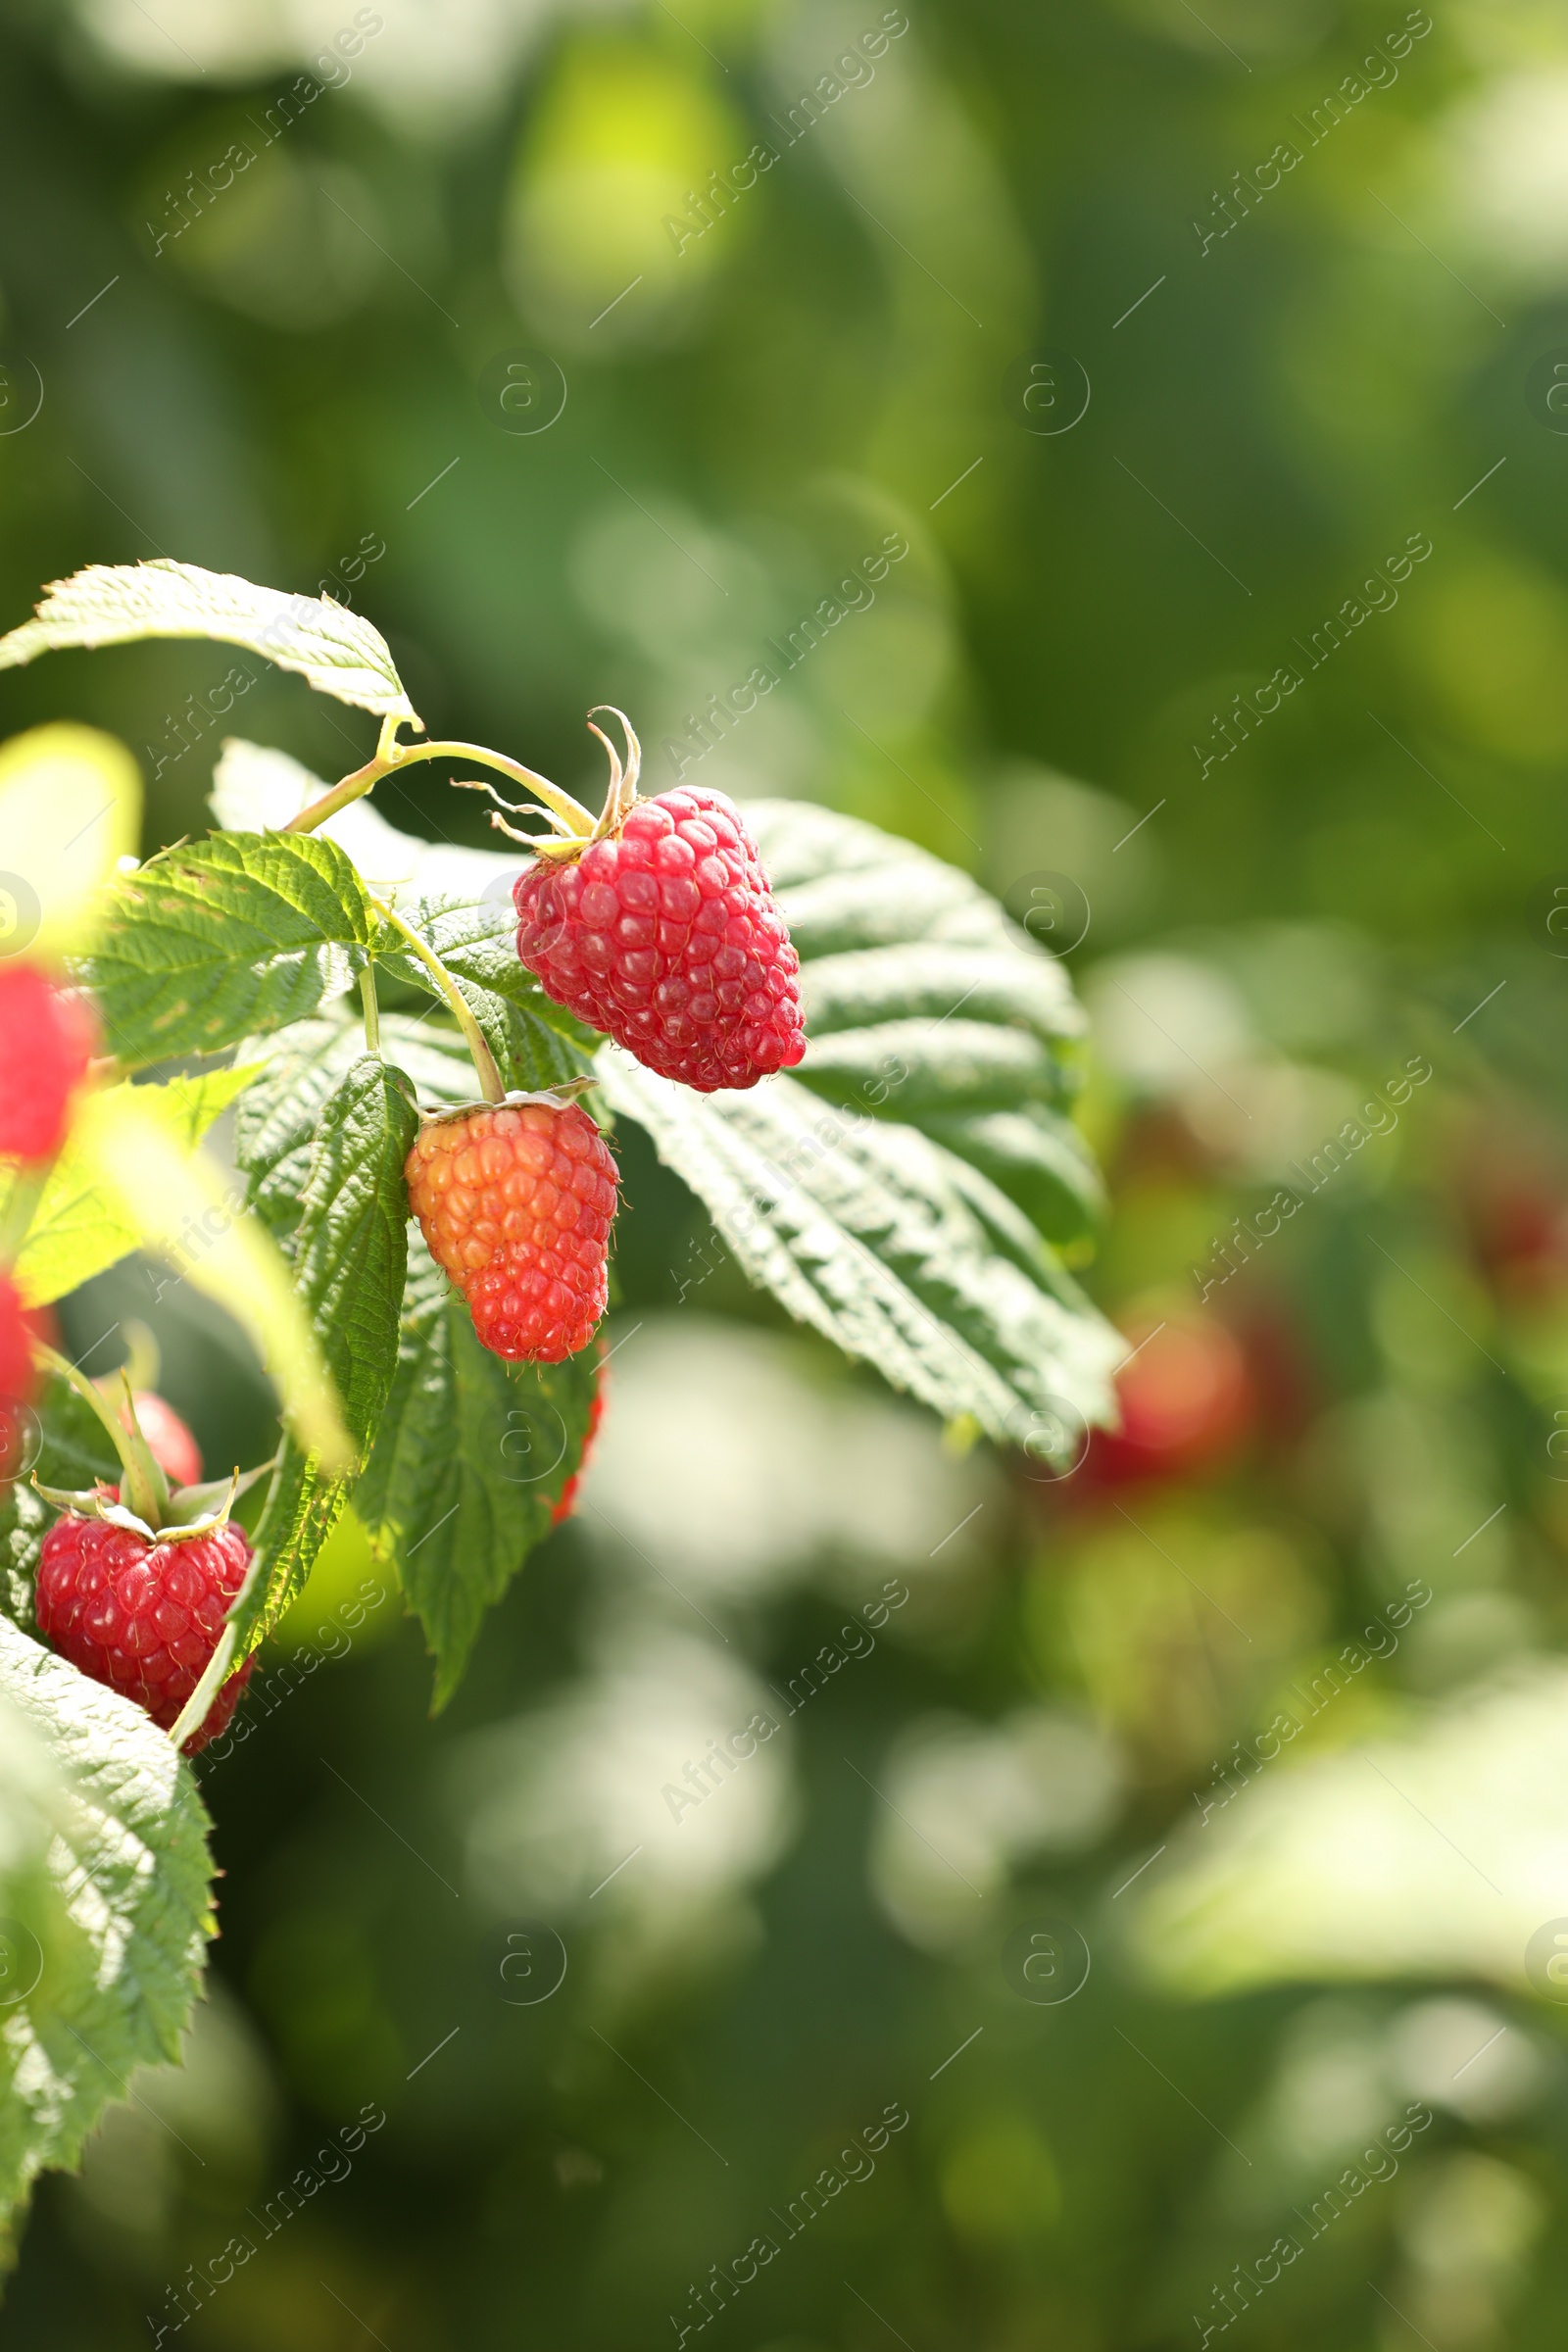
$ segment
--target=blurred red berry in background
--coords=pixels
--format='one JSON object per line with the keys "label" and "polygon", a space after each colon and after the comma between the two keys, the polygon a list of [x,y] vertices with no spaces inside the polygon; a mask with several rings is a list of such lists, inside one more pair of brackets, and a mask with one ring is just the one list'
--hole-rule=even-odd
{"label": "blurred red berry in background", "polygon": [[[169,1403],[155,1392],[137,1390],[133,1398],[137,1422],[155,1459],[174,1488],[200,1483],[203,1470],[202,1456],[190,1429]],[[129,1418],[122,1405],[118,1416],[128,1431]]]}
{"label": "blurred red berry in background", "polygon": [[1178,1479],[1217,1470],[1232,1461],[1252,1431],[1257,1403],[1244,1348],[1227,1327],[1214,1319],[1179,1313],[1136,1319],[1125,1331],[1134,1352],[1115,1379],[1123,1425],[1119,1432],[1096,1431],[1084,1469],[1096,1485],[1115,1486],[1162,1478]]}
{"label": "blurred red berry in background", "polygon": [[93,1018],[84,1002],[56,987],[31,963],[18,961],[0,964],[0,1155],[34,1161],[52,1156],[64,1140],[72,1099],[84,1079],[95,1041]]}

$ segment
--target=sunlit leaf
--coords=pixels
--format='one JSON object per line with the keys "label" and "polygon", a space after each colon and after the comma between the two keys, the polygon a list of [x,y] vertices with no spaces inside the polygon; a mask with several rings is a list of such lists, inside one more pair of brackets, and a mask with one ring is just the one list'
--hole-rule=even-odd
{"label": "sunlit leaf", "polygon": [[285,1421],[305,1446],[319,1451],[333,1466],[345,1466],[354,1456],[312,1325],[292,1287],[287,1264],[261,1224],[244,1213],[242,1193],[216,1161],[186,1149],[152,1098],[156,1090],[131,1086],[86,1097],[78,1115],[78,1140],[101,1187],[119,1201],[122,1215],[149,1250],[168,1258],[178,1276],[217,1300],[246,1329],[280,1394]]}
{"label": "sunlit leaf", "polygon": [[[296,1024],[282,1034],[257,1084],[242,1098],[236,1113],[235,1153],[248,1178],[247,1200],[289,1250],[309,1183],[314,1140],[325,1103],[366,1051],[361,1021],[324,1016]],[[404,1015],[386,1014],[381,1018],[381,1042],[384,1054],[409,1077],[421,1103],[456,1103],[472,1097],[474,1069],[460,1037]]]}
{"label": "sunlit leaf", "polygon": [[1108,1374],[1125,1349],[1022,1213],[976,1170],[911,1128],[825,1107],[794,1080],[778,1076],[750,1091],[698,1096],[648,1071],[615,1047],[606,1047],[596,1064],[610,1104],[648,1129],[661,1155],[704,1200],[724,1242],[752,1281],[769,1290],[789,1311],[951,1419],[969,1414],[995,1438],[1055,1456],[1063,1403],[1088,1422],[1109,1417]]}
{"label": "sunlit leaf", "polygon": [[[138,1247],[141,1235],[117,1192],[106,1183],[79,1128],[74,1128],[50,1170],[13,1269],[25,1303],[36,1306],[60,1298]],[[173,1137],[188,1146],[196,1145],[220,1112],[258,1077],[261,1065],[253,1063],[176,1078],[162,1086],[137,1088],[137,1096],[150,1101]],[[15,1163],[0,1162],[0,1218],[17,1182]],[[112,1093],[129,1094],[128,1084]]]}
{"label": "sunlit leaf", "polygon": [[403,1168],[418,1125],[409,1080],[375,1055],[362,1054],[324,1102],[316,1129],[293,1248],[296,1288],[340,1398],[351,1450],[333,1463],[300,1436],[288,1435],[255,1537],[257,1564],[253,1586],[233,1618],[235,1651],[242,1654],[299,1592],[369,1451],[396,1367],[407,1264],[409,1207]]}
{"label": "sunlit leaf", "polygon": [[336,845],[313,835],[225,834],[170,850],[120,880],[109,897],[102,935],[83,971],[99,1004],[111,1049],[125,1062],[138,1063],[180,1054],[218,1052],[250,1033],[279,1028],[314,1011],[325,992],[348,983],[356,950],[362,962],[378,923],[353,864]]}
{"label": "sunlit leaf", "polygon": [[141,778],[129,754],[114,739],[89,728],[62,723],[35,728],[0,746],[0,958],[24,953],[54,963],[88,945],[97,919],[99,894],[121,859],[136,853],[141,815]]}
{"label": "sunlit leaf", "polygon": [[50,650],[94,647],[154,638],[195,638],[235,644],[306,678],[315,689],[379,715],[410,718],[415,715],[385,642],[366,618],[326,598],[288,594],[164,558],[132,566],[93,565],[48,587],[33,618],[0,638],[0,668],[22,665]]}

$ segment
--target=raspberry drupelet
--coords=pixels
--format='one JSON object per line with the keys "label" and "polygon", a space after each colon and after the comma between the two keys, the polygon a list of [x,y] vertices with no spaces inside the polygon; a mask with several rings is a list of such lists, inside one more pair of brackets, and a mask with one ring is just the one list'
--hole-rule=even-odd
{"label": "raspberry drupelet", "polygon": [[[37,1625],[56,1651],[88,1676],[140,1704],[163,1730],[172,1729],[212,1656],[226,1615],[251,1562],[251,1547],[243,1529],[229,1521],[204,1536],[167,1542],[98,1519],[69,1511],[44,1535],[34,1599]],[[249,1657],[221,1688],[197,1732],[183,1745],[191,1755],[225,1729],[255,1662]]]}
{"label": "raspberry drupelet", "polygon": [[466,1298],[480,1343],[504,1358],[551,1363],[560,1361],[586,1347],[608,1303],[608,1239],[616,1201],[617,1170],[594,1120],[575,1103],[526,1098],[426,1124],[409,1153],[405,1169],[413,1208],[431,1253]]}

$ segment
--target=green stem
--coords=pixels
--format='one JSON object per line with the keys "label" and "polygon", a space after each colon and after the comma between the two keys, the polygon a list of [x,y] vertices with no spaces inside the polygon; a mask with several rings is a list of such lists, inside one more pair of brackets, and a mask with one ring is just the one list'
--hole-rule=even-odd
{"label": "green stem", "polygon": [[389,763],[373,759],[362,768],[353,772],[292,818],[282,829],[291,833],[307,833],[315,831],[324,821],[343,808],[368,793],[379,779],[390,771]]}
{"label": "green stem", "polygon": [[431,976],[435,988],[452,1012],[464,1036],[474,1064],[481,1096],[489,1102],[498,1103],[505,1100],[506,1090],[497,1065],[476,1020],[455,980],[426,942],[391,906],[368,892],[371,905],[400,935]]}
{"label": "green stem", "polygon": [[311,833],[342,808],[369,793],[377,781],[399,767],[441,757],[473,760],[493,769],[534,793],[572,837],[587,839],[595,829],[591,812],[553,783],[505,756],[466,742],[450,741],[409,746],[396,741],[396,719],[384,719],[374,756],[295,815],[282,830],[294,833]]}
{"label": "green stem", "polygon": [[289,832],[310,833],[341,808],[368,793],[376,782],[397,764],[396,718],[386,717],[382,721],[375,754],[365,765],[354,771],[295,815],[282,830]]}
{"label": "green stem", "polygon": [[131,1428],[127,1432],[103,1395],[78,1368],[40,1340],[32,1340],[33,1357],[58,1377],[65,1380],[96,1415],[111,1440],[122,1467],[121,1501],[156,1533],[165,1524],[170,1512],[170,1494],[166,1476],[152,1455],[136,1422],[128,1382],[123,1383]]}
{"label": "green stem", "polygon": [[571,835],[586,840],[593,832],[595,820],[590,812],[561,788],[506,756],[461,741],[443,741],[416,747],[396,746],[398,766],[436,757],[471,760],[489,767],[535,794],[548,809],[558,816]]}
{"label": "green stem", "polygon": [[367,1047],[368,1053],[378,1055],[380,1052],[379,1017],[373,964],[368,964],[360,977],[360,989],[362,998]]}

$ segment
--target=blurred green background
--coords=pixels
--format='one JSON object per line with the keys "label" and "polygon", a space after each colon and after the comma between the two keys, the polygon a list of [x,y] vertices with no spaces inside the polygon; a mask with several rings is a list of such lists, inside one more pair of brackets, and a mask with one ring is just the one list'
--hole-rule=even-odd
{"label": "blurred green background", "polygon": [[[934,1422],[791,1331],[717,1259],[703,1216],[631,1134],[607,1427],[583,1512],[529,1564],[437,1724],[419,1642],[350,1534],[337,1541],[201,1777],[218,1821],[221,1939],[186,2068],[142,2077],[73,2180],[43,2183],[7,2297],[7,2342],[60,2352],[138,2345],[612,2352],[697,2339],[746,2352],[1082,2352],[1200,2343],[1447,2352],[1560,2343],[1568,2198],[1568,1139],[1563,1120],[1568,691],[1568,30],[1544,0],[685,0],[637,8],[545,0],[12,0],[0,35],[0,618],[79,564],[164,555],[354,602],[386,633],[425,722],[598,791],[586,706],[623,704],[662,790],[699,743],[692,726],[893,531],[910,552],[753,713],[712,730],[700,777],[735,794],[819,797],[970,865],[1069,960],[1098,1024],[1086,1120],[1114,1195],[1091,1287],[1136,1342],[1124,1432],[1059,1486],[946,1442]],[[61,658],[5,681],[0,727],[79,714],[127,739],[149,777],[153,842],[198,828],[222,735],[273,740],[331,776],[368,756],[371,725],[222,648],[165,645]],[[107,1371],[127,1313],[157,1327],[169,1390],[217,1463],[265,1450],[267,1396],[222,1316],[130,1264],[68,1304],[70,1344]],[[784,1730],[693,1809],[660,1792],[775,1692]],[[385,812],[431,835],[483,839],[476,807],[422,770]],[[261,2250],[208,2298],[187,2283],[243,2228]],[[366,2106],[386,2119],[348,2158],[329,2153]]]}

